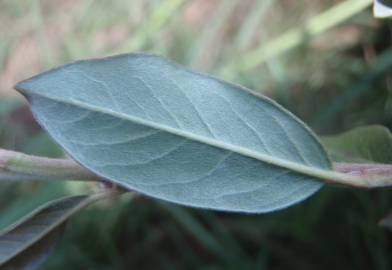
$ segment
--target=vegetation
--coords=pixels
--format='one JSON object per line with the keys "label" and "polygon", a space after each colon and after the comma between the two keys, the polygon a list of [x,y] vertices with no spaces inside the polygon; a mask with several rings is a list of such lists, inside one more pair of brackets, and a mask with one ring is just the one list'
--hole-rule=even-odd
{"label": "vegetation", "polygon": [[[0,2],[5,37],[0,56],[3,65],[0,88],[1,146],[31,154],[63,158],[62,150],[37,126],[20,99],[11,96],[7,83],[70,60],[137,50],[159,53],[200,71],[208,72],[256,90],[271,97],[290,110],[320,134],[331,158],[339,163],[334,169],[366,180],[370,174],[389,176],[389,165],[378,166],[371,163],[391,163],[389,150],[391,146],[390,124],[390,69],[392,64],[390,22],[373,19],[369,9],[370,1],[346,1],[341,3],[305,1],[294,6],[290,3],[269,1],[135,1],[131,3],[96,1],[69,4],[33,1],[28,3]],[[390,269],[390,236],[387,230],[376,225],[391,208],[387,190],[366,191],[326,187],[305,203],[272,214],[251,216],[185,208],[130,194],[95,205],[69,221],[65,235],[41,269],[126,269],[131,268],[194,269],[304,269],[325,268]],[[17,233],[33,241],[26,225],[40,223],[41,232],[48,230],[47,224],[58,224],[49,236],[38,242],[10,263],[19,267],[26,262],[39,264],[62,233],[65,218],[96,199],[113,195],[106,187],[91,197],[74,195],[96,192],[97,186],[82,182],[41,182],[2,183],[0,201],[1,214],[0,228],[8,228],[1,232],[0,242],[5,241]],[[30,156],[19,156],[12,168],[18,174],[19,162]],[[392,226],[388,217],[380,222],[386,229]],[[356,162],[359,167],[347,169],[346,162]],[[83,178],[94,177],[79,167]],[[35,175],[52,177],[50,170]],[[31,213],[36,207],[49,201],[46,205]],[[4,151],[2,157],[15,153]],[[350,130],[342,135],[330,135]],[[59,170],[70,164],[60,164]],[[4,177],[10,179],[15,175],[9,174]]]}

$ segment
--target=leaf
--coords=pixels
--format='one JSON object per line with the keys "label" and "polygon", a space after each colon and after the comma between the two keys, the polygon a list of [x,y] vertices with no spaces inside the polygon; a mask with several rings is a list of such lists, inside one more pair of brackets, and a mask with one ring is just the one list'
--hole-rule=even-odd
{"label": "leaf", "polygon": [[56,245],[60,239],[63,232],[65,228],[65,224],[63,224],[49,233],[42,239],[38,241],[31,246],[27,249],[19,253],[18,256],[14,257],[3,265],[0,265],[0,270],[12,270],[16,269],[21,270],[33,270],[38,268],[50,256]]}
{"label": "leaf", "polygon": [[33,212],[7,228],[0,232],[0,269],[34,269],[44,260],[63,230],[62,226],[67,219],[74,214],[91,203],[104,198],[114,193],[111,192],[103,192],[91,195],[85,195],[71,196],[51,201],[42,206]]}
{"label": "leaf", "polygon": [[322,138],[322,142],[332,160],[338,162],[352,162],[367,163],[371,162],[378,163],[392,163],[392,136],[388,128],[378,125],[372,125],[370,126],[359,127],[341,134],[339,135],[326,137]]}
{"label": "leaf", "polygon": [[[38,186],[32,186],[31,183],[26,183],[24,187],[28,192],[21,193],[20,191],[16,194],[21,194],[21,196],[17,196],[13,199],[8,196],[9,203],[1,210],[0,227],[0,232],[10,225],[33,211],[40,206],[49,201],[58,199],[62,197],[80,195],[93,192],[91,184],[87,182],[65,181],[60,182],[44,182]],[[3,189],[4,184],[1,184],[1,189]]]}
{"label": "leaf", "polygon": [[95,60],[81,61],[52,70],[19,83],[16,88],[29,99],[32,111],[38,121],[63,148],[77,161],[96,174],[129,189],[135,190],[156,198],[191,206],[233,211],[254,212],[267,212],[287,207],[308,197],[318,190],[323,184],[316,179],[330,179],[337,175],[330,171],[331,165],[322,147],[311,131],[300,121],[276,103],[241,87],[204,75],[192,72],[160,57],[142,54],[130,54]]}

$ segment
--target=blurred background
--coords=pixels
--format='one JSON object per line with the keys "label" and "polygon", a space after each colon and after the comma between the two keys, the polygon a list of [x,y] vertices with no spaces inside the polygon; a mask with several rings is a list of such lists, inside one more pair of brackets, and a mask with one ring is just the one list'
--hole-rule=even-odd
{"label": "blurred background", "polygon": [[[371,1],[357,0],[340,1],[334,0],[138,0],[133,1],[75,0],[0,0],[0,147],[51,157],[62,157],[63,153],[40,128],[34,121],[24,100],[12,89],[16,82],[56,66],[77,60],[131,52],[144,51],[163,55],[189,67],[245,86],[273,98],[308,124],[321,136],[336,134],[362,125],[379,124],[392,128],[392,21],[372,18]],[[132,199],[126,196],[115,201],[102,203],[88,208],[69,221],[66,233],[52,255],[40,269],[342,269],[392,269],[392,233],[378,226],[378,222],[392,209],[392,197],[389,191],[364,191],[327,187],[305,202],[282,211],[265,215],[244,215],[185,208],[143,197]],[[91,186],[75,183],[51,184],[43,183],[25,184],[1,184],[0,189],[0,229],[47,200],[70,194],[79,194],[91,190]]]}

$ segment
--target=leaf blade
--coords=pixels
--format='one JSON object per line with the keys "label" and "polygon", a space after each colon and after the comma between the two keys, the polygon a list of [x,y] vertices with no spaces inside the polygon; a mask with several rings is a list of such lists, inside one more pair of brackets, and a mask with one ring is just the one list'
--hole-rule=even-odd
{"label": "leaf blade", "polygon": [[194,73],[156,56],[140,55],[125,55],[98,60],[82,61],[53,70],[23,82],[15,87],[29,99],[35,117],[61,146],[80,163],[97,174],[123,186],[157,198],[192,206],[234,211],[255,212],[267,212],[282,208],[306,198],[322,187],[314,178],[330,178],[336,176],[330,171],[331,165],[323,149],[311,131],[300,121],[274,102],[242,88],[205,75]]}
{"label": "leaf blade", "polygon": [[91,195],[85,195],[69,196],[51,201],[43,205],[28,215],[1,231],[0,232],[0,269],[6,269],[15,264],[29,264],[31,261],[25,261],[35,258],[31,256],[16,260],[19,254],[33,253],[43,245],[38,245],[43,242],[46,247],[52,246],[52,241],[45,240],[46,237],[57,239],[62,226],[67,219],[75,213],[93,202],[111,195],[111,192],[104,192]]}
{"label": "leaf blade", "polygon": [[64,224],[50,232],[44,237],[33,244],[28,248],[22,251],[15,256],[6,261],[5,263],[0,265],[0,269],[3,270],[17,269],[22,270],[32,270],[36,269],[42,265],[48,257],[49,257],[53,251],[57,243],[60,239],[63,232],[66,224]]}
{"label": "leaf blade", "polygon": [[376,163],[385,163],[387,164],[392,163],[392,135],[388,128],[380,125],[370,125],[355,128],[353,129],[337,135],[329,136],[322,138],[322,142],[326,149],[331,159],[336,162],[352,162],[367,163],[371,162]]}

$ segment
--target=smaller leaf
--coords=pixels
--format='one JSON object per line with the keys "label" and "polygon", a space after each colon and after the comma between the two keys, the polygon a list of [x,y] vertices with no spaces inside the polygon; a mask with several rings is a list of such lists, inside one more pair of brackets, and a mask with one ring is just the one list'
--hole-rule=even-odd
{"label": "smaller leaf", "polygon": [[56,245],[60,239],[63,232],[65,228],[66,223],[64,223],[49,233],[43,238],[35,243],[27,249],[23,251],[16,256],[11,259],[3,265],[0,266],[0,270],[12,270],[16,269],[21,270],[32,270],[36,269],[50,256]]}
{"label": "smaller leaf", "polygon": [[370,163],[392,163],[392,136],[389,130],[385,127],[378,125],[373,125],[369,126],[359,127],[336,136],[325,137],[322,139],[322,143],[326,149],[331,159],[336,162],[347,162]]}
{"label": "smaller leaf", "polygon": [[61,233],[64,222],[74,214],[91,203],[114,194],[113,192],[104,192],[91,195],[82,195],[66,197],[51,201],[47,203],[7,228],[0,232],[0,269],[35,269],[47,257]]}
{"label": "smaller leaf", "polygon": [[[61,182],[57,182],[43,183],[38,186],[32,186],[37,184],[35,183],[29,183],[23,185],[24,190],[30,190],[30,192],[23,193],[23,196],[12,198],[5,193],[1,193],[0,196],[5,196],[8,200],[6,205],[1,209],[0,220],[0,232],[41,206],[48,202],[64,197],[80,195],[94,192],[91,183],[64,181]],[[3,189],[4,184],[2,184],[0,189]]]}

